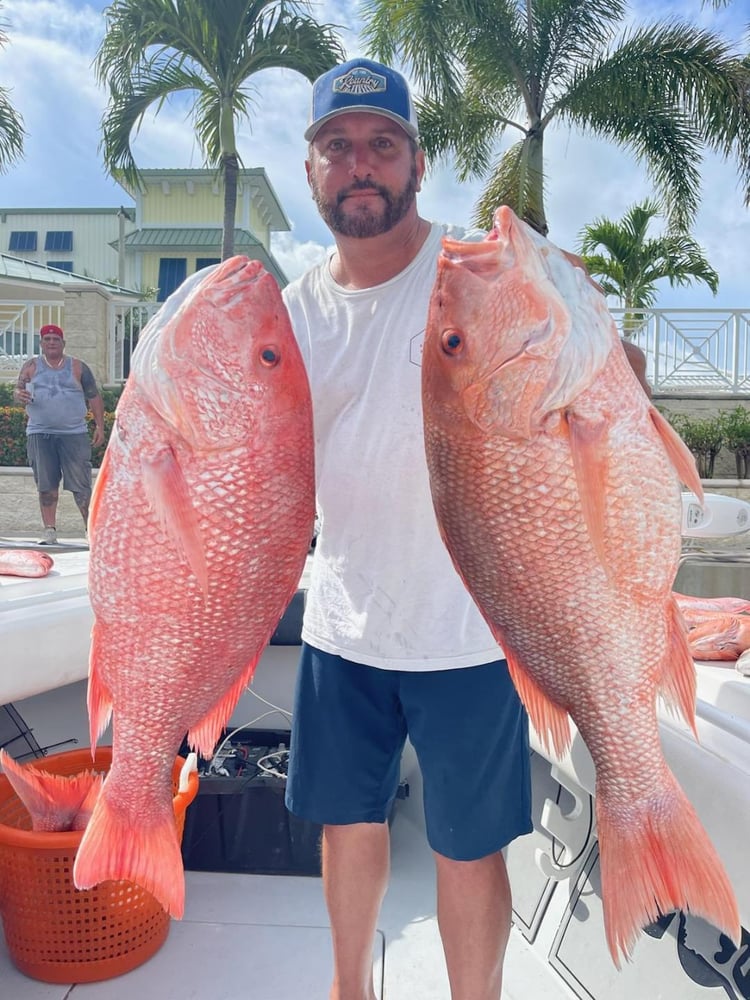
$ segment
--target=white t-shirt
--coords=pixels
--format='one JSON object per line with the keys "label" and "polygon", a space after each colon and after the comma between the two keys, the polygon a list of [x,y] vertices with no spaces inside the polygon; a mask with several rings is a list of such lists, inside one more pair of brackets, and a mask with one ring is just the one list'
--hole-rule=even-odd
{"label": "white t-shirt", "polygon": [[284,297],[309,374],[313,401],[318,514],[320,525],[302,631],[304,640],[320,649],[360,663],[383,668],[421,670],[461,667],[490,662],[502,655],[453,566],[439,533],[431,499],[424,447],[421,402],[421,354],[428,308],[443,229],[435,223],[419,254],[403,272],[387,282],[364,290],[347,290],[334,283],[327,260],[284,289]]}

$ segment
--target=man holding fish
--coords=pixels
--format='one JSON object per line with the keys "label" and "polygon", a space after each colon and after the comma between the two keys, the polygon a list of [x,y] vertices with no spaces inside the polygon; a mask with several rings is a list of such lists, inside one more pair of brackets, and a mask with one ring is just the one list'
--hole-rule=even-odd
{"label": "man holding fish", "polygon": [[455,570],[438,531],[427,474],[422,426],[420,351],[443,229],[419,217],[415,200],[426,168],[413,106],[405,79],[388,67],[357,58],[324,74],[314,85],[306,171],[314,199],[337,244],[330,258],[284,290],[284,296],[310,377],[314,411],[318,511],[321,523],[303,627],[303,647],[294,716],[287,801],[291,812],[323,825],[323,884],[332,926],[335,970],[330,1000],[374,1000],[371,959],[376,922],[388,879],[389,850],[387,818],[397,789],[401,754],[407,735],[416,749],[423,777],[427,835],[436,859],[439,921],[453,1000],[499,1000],[512,903],[502,848],[531,829],[527,720],[499,648]]}
{"label": "man holding fish", "polygon": [[[597,766],[597,814],[607,941],[615,964],[630,956],[640,928],[674,908],[696,912],[737,940],[739,917],[731,886],[699,821],[662,758],[655,709],[657,689],[694,725],[695,672],[671,592],[680,547],[680,481],[700,493],[696,469],[687,449],[650,403],[642,352],[620,341],[602,295],[574,256],[558,249],[500,206],[492,230],[481,243],[443,239],[442,228],[419,217],[415,200],[426,168],[411,98],[404,78],[384,65],[358,58],[328,71],[314,83],[306,171],[312,195],[336,242],[332,254],[283,293],[310,380],[314,417],[317,504],[320,527],[302,631],[303,643],[293,722],[287,804],[291,812],[323,825],[323,882],[332,928],[335,973],[330,1000],[373,1000],[371,946],[388,876],[388,814],[396,791],[401,753],[408,735],[422,770],[427,837],[436,859],[438,919],[453,1000],[500,1000],[512,900],[502,849],[531,825],[526,706],[543,740],[562,754],[570,741],[569,715],[579,727]],[[591,661],[583,605],[598,608],[596,631],[609,655],[606,670]],[[549,634],[542,628],[552,580],[555,585]],[[648,656],[633,637],[655,636]]]}

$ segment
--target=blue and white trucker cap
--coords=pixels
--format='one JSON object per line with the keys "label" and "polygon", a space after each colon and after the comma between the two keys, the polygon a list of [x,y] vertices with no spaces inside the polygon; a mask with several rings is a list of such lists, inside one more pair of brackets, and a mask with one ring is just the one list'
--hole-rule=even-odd
{"label": "blue and white trucker cap", "polygon": [[383,115],[396,122],[415,140],[418,136],[417,117],[406,80],[400,73],[375,61],[363,58],[356,58],[335,67],[319,77],[314,83],[309,125],[304,134],[306,140],[311,141],[322,126],[337,115],[351,111],[365,111]]}

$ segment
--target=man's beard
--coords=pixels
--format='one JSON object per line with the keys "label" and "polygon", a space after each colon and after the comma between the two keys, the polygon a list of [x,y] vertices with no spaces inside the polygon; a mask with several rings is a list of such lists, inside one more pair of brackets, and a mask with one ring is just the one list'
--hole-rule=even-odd
{"label": "man's beard", "polygon": [[[334,201],[325,201],[313,178],[312,183],[313,197],[323,220],[332,232],[345,236],[364,238],[378,236],[391,230],[408,212],[414,200],[418,185],[416,164],[412,164],[410,177],[403,189],[395,195],[386,188],[369,180],[353,182],[347,189],[340,191]],[[384,201],[384,211],[380,214],[373,214],[363,206],[361,211],[350,215],[343,211],[342,205],[348,195],[359,190],[375,190]]]}

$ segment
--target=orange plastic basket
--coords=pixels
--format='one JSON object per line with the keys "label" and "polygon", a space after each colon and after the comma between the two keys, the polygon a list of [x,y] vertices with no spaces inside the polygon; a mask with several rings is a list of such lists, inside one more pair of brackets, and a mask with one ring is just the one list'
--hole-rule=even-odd
{"label": "orange plastic basket", "polygon": [[[32,831],[30,817],[4,775],[0,775],[0,913],[9,954],[16,967],[27,976],[50,983],[82,983],[112,978],[136,968],[159,950],[169,933],[170,916],[149,892],[127,881],[106,881],[90,890],[77,890],[72,883],[72,869],[83,831],[53,833]],[[39,767],[62,776],[88,770],[108,771],[112,755],[111,747],[100,747],[92,761],[90,748],[66,752],[34,761]],[[192,772],[187,792],[175,792],[184,759],[178,756],[173,769],[174,805],[178,833],[181,839],[186,810],[198,790],[198,775]]]}

